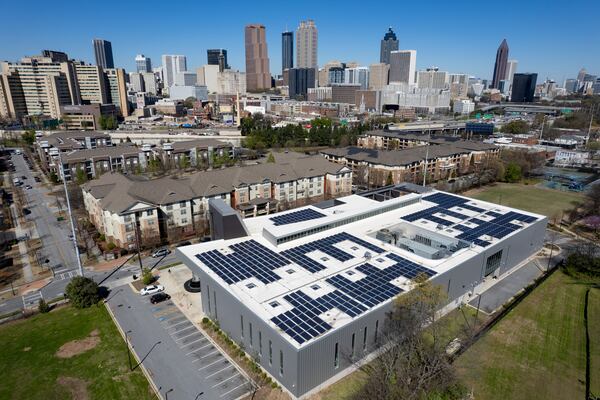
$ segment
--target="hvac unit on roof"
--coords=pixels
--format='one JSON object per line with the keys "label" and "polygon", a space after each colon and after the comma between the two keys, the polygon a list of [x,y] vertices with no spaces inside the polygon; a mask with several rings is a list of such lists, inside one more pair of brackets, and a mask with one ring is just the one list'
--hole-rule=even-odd
{"label": "hvac unit on roof", "polygon": [[368,251],[366,251],[364,255],[364,258],[368,260],[372,259],[370,258],[372,257],[370,252]]}

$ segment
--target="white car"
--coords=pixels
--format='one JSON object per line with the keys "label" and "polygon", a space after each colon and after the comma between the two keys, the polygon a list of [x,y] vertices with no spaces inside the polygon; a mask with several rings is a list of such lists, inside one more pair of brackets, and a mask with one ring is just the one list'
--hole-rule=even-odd
{"label": "white car", "polygon": [[164,291],[164,287],[161,285],[149,285],[140,290],[140,294],[143,296],[148,295],[152,295]]}

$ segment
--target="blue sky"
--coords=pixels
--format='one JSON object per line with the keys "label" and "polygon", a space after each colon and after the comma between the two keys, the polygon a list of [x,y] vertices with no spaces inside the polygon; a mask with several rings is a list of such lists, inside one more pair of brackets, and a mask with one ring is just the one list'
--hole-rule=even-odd
{"label": "blue sky", "polygon": [[261,23],[267,27],[267,40],[272,73],[279,73],[281,66],[281,32],[287,28],[294,31],[301,19],[313,18],[319,30],[318,58],[320,66],[329,60],[356,61],[364,65],[379,61],[379,43],[388,26],[393,26],[400,41],[400,49],[417,49],[417,69],[435,65],[446,71],[467,73],[484,78],[491,78],[496,48],[504,37],[510,46],[510,57],[519,60],[518,72],[538,72],[538,82],[549,76],[562,84],[563,79],[575,76],[582,66],[592,73],[600,74],[600,32],[594,22],[600,11],[600,0],[549,1],[505,0],[496,2],[431,0],[427,2],[395,0],[381,1],[327,1],[298,0],[294,1],[152,1],[60,1],[35,0],[31,1],[8,1],[2,6],[3,18],[2,30],[9,39],[0,41],[0,60],[14,61],[25,55],[33,55],[46,48],[66,51],[70,57],[94,63],[91,39],[98,37],[112,41],[115,63],[129,71],[133,70],[135,54],[142,53],[151,57],[154,66],[159,65],[161,54],[183,54],[187,56],[189,70],[206,63],[206,48],[227,48],[231,67],[244,70],[244,24]]}

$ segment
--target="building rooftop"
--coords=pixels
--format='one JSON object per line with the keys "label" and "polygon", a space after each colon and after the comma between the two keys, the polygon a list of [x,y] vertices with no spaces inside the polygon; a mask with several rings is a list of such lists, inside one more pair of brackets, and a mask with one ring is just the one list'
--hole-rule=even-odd
{"label": "building rooftop", "polygon": [[432,190],[416,194],[407,187],[397,186],[364,196],[356,195],[340,198],[321,207],[312,205],[277,214],[244,220],[249,236],[234,239],[213,241],[179,248],[177,253],[185,258],[188,266],[200,268],[262,319],[266,321],[297,349],[305,346],[318,338],[344,326],[361,315],[390,302],[398,294],[411,290],[415,277],[421,274],[431,277],[452,269],[544,217],[506,207]]}

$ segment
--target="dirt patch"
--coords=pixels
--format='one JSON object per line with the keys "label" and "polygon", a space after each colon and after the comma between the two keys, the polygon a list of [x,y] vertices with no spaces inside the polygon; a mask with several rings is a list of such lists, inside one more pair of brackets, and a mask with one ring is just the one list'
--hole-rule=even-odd
{"label": "dirt patch", "polygon": [[70,358],[77,355],[81,354],[92,349],[96,347],[100,341],[99,333],[100,332],[96,329],[91,332],[89,336],[83,339],[78,340],[74,340],[66,343],[61,346],[56,353],[55,356],[61,358]]}
{"label": "dirt patch", "polygon": [[57,383],[62,386],[66,388],[71,394],[72,400],[85,400],[89,399],[87,388],[87,382],[78,378],[68,377],[57,377]]}
{"label": "dirt patch", "polygon": [[24,350],[22,351],[27,352],[31,350],[31,347],[26,347],[22,349]]}

